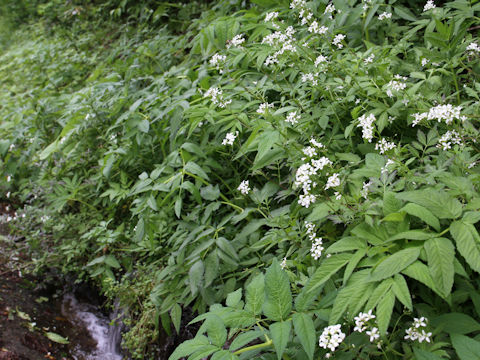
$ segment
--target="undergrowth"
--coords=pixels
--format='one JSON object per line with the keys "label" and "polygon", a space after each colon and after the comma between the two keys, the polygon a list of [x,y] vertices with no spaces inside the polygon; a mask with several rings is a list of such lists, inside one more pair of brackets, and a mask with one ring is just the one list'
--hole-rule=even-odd
{"label": "undergrowth", "polygon": [[23,24],[3,45],[0,70],[4,85],[0,91],[2,187],[3,198],[17,208],[17,216],[9,221],[28,240],[37,268],[56,267],[83,280],[94,281],[111,300],[118,299],[128,309],[124,342],[135,358],[149,358],[161,332],[178,333],[186,310],[200,315],[192,322],[201,324],[196,337],[181,344],[169,359],[216,359],[310,359],[324,357],[343,359],[472,359],[480,350],[480,317],[479,154],[478,133],[480,54],[478,35],[480,2],[459,0],[439,4],[389,0],[291,1],[144,3],[111,1],[99,3],[40,2],[15,22]]}

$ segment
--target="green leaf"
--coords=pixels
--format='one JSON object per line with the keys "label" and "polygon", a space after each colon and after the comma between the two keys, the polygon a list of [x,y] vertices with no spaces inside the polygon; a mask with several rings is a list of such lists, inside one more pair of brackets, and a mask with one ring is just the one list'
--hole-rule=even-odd
{"label": "green leaf", "polygon": [[409,9],[402,6],[400,6],[396,5],[395,7],[394,5],[394,13],[400,17],[405,20],[412,21],[412,22],[417,21],[417,19],[414,15]]}
{"label": "green leaf", "polygon": [[341,268],[347,264],[350,259],[352,255],[350,254],[337,254],[323,260],[317,269],[308,282],[307,286],[309,290],[307,291],[312,291],[320,286],[326,282],[333,275],[338,272]]}
{"label": "green leaf", "polygon": [[167,360],[177,360],[181,358],[185,357],[195,352],[201,351],[201,350],[211,346],[208,338],[203,335],[197,335],[194,339],[188,340],[179,345],[175,350],[170,356]]}
{"label": "green leaf", "polygon": [[105,263],[109,266],[115,268],[121,268],[121,266],[117,260],[113,255],[107,255],[104,260]]}
{"label": "green leaf", "polygon": [[312,360],[313,358],[317,340],[315,331],[315,327],[312,318],[308,315],[304,313],[295,313],[292,318],[293,318],[294,329],[295,333],[303,347],[309,359]]}
{"label": "green leaf", "polygon": [[146,118],[138,123],[138,128],[141,132],[146,133],[148,133],[150,126],[150,124],[148,120]]}
{"label": "green leaf", "polygon": [[246,294],[245,299],[246,301],[245,310],[252,313],[256,315],[260,314],[264,301],[265,297],[264,284],[265,279],[263,274],[260,274],[254,277],[250,283],[246,288]]}
{"label": "green leaf", "polygon": [[411,264],[419,257],[420,253],[420,247],[413,247],[411,248],[403,249],[388,257],[384,260],[372,271],[371,278],[372,281],[378,281],[387,278],[396,274],[400,272]]}
{"label": "green leaf", "polygon": [[383,211],[384,215],[388,215],[392,213],[396,213],[399,212],[402,204],[402,202],[396,198],[395,193],[391,192],[387,192],[384,194],[383,203]]}
{"label": "green leaf", "polygon": [[277,359],[281,359],[284,351],[285,351],[287,344],[289,340],[291,329],[292,324],[291,321],[280,321],[282,322],[277,322],[270,325],[269,327],[274,347],[276,351],[277,355]]}
{"label": "green leaf", "polygon": [[204,266],[203,262],[200,260],[198,261],[192,265],[189,271],[189,279],[191,292],[193,296],[197,294],[198,291],[202,284],[202,282],[204,271]]}
{"label": "green leaf", "polygon": [[380,283],[375,285],[376,287],[374,291],[370,294],[368,301],[365,307],[365,309],[369,310],[372,309],[377,306],[377,305],[384,297],[390,290],[393,284],[393,278],[389,278],[384,280]]}
{"label": "green leaf", "polygon": [[324,219],[328,216],[330,208],[326,203],[318,203],[320,204],[315,204],[312,209],[312,212],[307,216],[306,221],[311,222],[316,222]]}
{"label": "green leaf", "polygon": [[230,351],[234,351],[248,344],[254,340],[264,335],[264,332],[263,332],[259,330],[254,330],[256,331],[250,331],[242,333],[236,337],[235,338],[232,342],[229,348]]}
{"label": "green leaf", "polygon": [[480,330],[480,323],[475,320],[471,317],[465,314],[461,313],[447,313],[431,319],[431,325],[437,328],[441,328],[444,332],[451,333],[462,334],[466,334]]}
{"label": "green leaf", "polygon": [[226,300],[226,305],[229,307],[235,307],[240,303],[242,296],[242,288],[240,288],[235,291],[228,294]]}
{"label": "green leaf", "polygon": [[281,268],[276,259],[273,259],[273,263],[267,270],[265,276],[265,301],[263,305],[264,314],[271,320],[279,321],[284,320],[289,316],[292,306],[292,296],[290,288],[290,283],[287,275]]}
{"label": "green leaf", "polygon": [[192,161],[190,161],[185,165],[184,170],[185,171],[198,176],[205,180],[209,181],[209,178],[207,174],[199,165]]}
{"label": "green leaf", "polygon": [[438,218],[443,219],[454,219],[459,217],[462,212],[462,205],[457,199],[452,197],[445,191],[438,191],[431,189],[423,190],[409,191],[396,194],[397,198],[417,204],[427,209]]}
{"label": "green leaf", "polygon": [[58,141],[56,140],[45,148],[40,154],[39,156],[40,160],[44,160],[48,158],[52,153],[58,150]]}
{"label": "green leaf", "polygon": [[232,258],[236,260],[240,260],[239,259],[238,255],[235,249],[232,245],[230,241],[229,241],[223,237],[219,237],[216,241],[216,244],[218,247],[220,249]]}
{"label": "green leaf", "polygon": [[402,273],[422,283],[437,293],[443,296],[437,289],[431,276],[428,267],[420,261],[415,261],[415,262],[403,270]]}
{"label": "green leaf", "polygon": [[179,304],[175,303],[170,312],[170,316],[173,324],[176,330],[177,334],[179,334],[180,326],[181,323],[182,309]]}
{"label": "green leaf", "polygon": [[226,350],[220,350],[213,355],[210,360],[234,360],[239,359],[237,356],[230,352]]}
{"label": "green leaf", "polygon": [[395,294],[391,290],[385,294],[378,304],[376,309],[377,319],[378,326],[380,334],[385,335],[389,325],[395,302]]}
{"label": "green leaf", "polygon": [[220,191],[218,185],[212,186],[213,185],[209,185],[205,187],[202,187],[200,190],[201,197],[206,200],[213,201],[219,198],[220,194]]}
{"label": "green leaf", "polygon": [[454,221],[450,226],[450,231],[456,243],[456,248],[473,270],[480,273],[480,251],[479,246],[480,242],[478,233],[475,228],[472,224],[468,224],[458,221]]}
{"label": "green leaf", "polygon": [[411,296],[407,283],[404,277],[400,274],[396,274],[394,277],[394,282],[392,287],[392,291],[393,291],[397,299],[406,307],[411,311],[413,311],[413,307],[412,303]]}
{"label": "green leaf", "polygon": [[418,217],[426,223],[435,229],[435,230],[440,231],[440,225],[439,221],[435,215],[426,208],[420,205],[412,203],[409,203],[400,210],[406,212],[410,215]]}
{"label": "green leaf", "polygon": [[437,288],[447,297],[450,293],[454,282],[454,266],[455,250],[453,245],[449,239],[443,238],[434,238],[436,239],[431,239],[425,242],[424,246],[427,254],[428,263],[433,281],[437,284]]}
{"label": "green leaf", "polygon": [[208,338],[211,340],[212,344],[221,347],[225,344],[227,337],[227,331],[225,326],[222,320],[219,316],[212,314],[207,319],[205,325],[208,334]]}
{"label": "green leaf", "polygon": [[344,285],[346,283],[362,258],[366,255],[367,251],[366,249],[360,249],[352,255],[349,261],[344,273],[343,281]]}
{"label": "green leaf", "polygon": [[460,334],[451,334],[451,338],[452,344],[460,360],[480,360],[480,342]]}
{"label": "green leaf", "polygon": [[417,348],[418,347],[413,347],[414,352],[416,360],[440,360],[445,359],[431,352]]}
{"label": "green leaf", "polygon": [[45,334],[48,339],[54,342],[62,344],[69,344],[69,340],[66,338],[65,338],[58,334],[51,332],[46,332]]}

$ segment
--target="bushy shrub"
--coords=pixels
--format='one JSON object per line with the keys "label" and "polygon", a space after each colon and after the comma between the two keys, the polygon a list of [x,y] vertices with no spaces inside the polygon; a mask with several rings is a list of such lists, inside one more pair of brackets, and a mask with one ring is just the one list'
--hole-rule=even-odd
{"label": "bushy shrub", "polygon": [[[205,320],[195,338],[178,347],[172,357],[231,359],[251,357],[310,359],[322,356],[344,359],[393,358],[441,359],[454,356],[467,360],[478,346],[479,317],[478,274],[480,270],[478,132],[480,50],[476,36],[480,4],[459,0],[444,4],[370,1],[281,1],[258,0],[239,10],[238,5],[225,2],[204,10],[197,20],[179,25],[185,32],[172,36],[171,25],[161,29],[126,26],[93,55],[86,54],[93,40],[82,31],[80,41],[65,39],[46,52],[49,42],[18,50],[14,48],[0,59],[1,64],[29,59],[38,69],[34,78],[10,73],[8,91],[2,91],[4,131],[16,128],[1,142],[4,166],[4,190],[14,192],[23,201],[31,199],[33,179],[41,184],[38,201],[55,220],[50,264],[68,260],[65,270],[91,276],[113,297],[132,282],[147,284],[132,287],[146,313],[131,313],[142,323],[127,337],[130,347],[135,348],[135,332],[143,332],[135,354],[140,358],[148,356],[145,329],[151,329],[152,341],[159,327],[179,331],[183,310],[187,307],[201,315],[195,321]],[[184,10],[187,15],[204,5],[194,4]],[[1,68],[6,75],[13,65]]]}

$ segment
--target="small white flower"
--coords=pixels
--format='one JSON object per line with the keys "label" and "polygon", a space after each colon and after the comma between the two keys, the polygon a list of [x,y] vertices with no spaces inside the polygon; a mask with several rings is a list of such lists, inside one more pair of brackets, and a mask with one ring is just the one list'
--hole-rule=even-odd
{"label": "small white flower", "polygon": [[309,32],[312,33],[321,35],[325,34],[328,30],[328,28],[324,26],[319,26],[318,22],[317,21],[313,21],[310,25],[308,29]]}
{"label": "small white flower", "polygon": [[270,108],[274,108],[274,105],[269,103],[262,103],[261,105],[260,103],[258,110],[257,108],[257,113],[265,115]]}
{"label": "small white flower", "polygon": [[316,68],[317,67],[321,64],[329,62],[328,61],[328,60],[325,56],[321,55],[319,55],[316,59],[314,64]]}
{"label": "small white flower", "polygon": [[213,55],[209,62],[211,64],[209,65],[215,66],[217,70],[220,70],[220,66],[224,64],[226,60],[226,56],[225,55],[221,55],[217,53]]}
{"label": "small white flower", "polygon": [[336,191],[337,192],[334,192],[335,199],[337,200],[341,200],[342,196],[340,192]]}
{"label": "small white flower", "polygon": [[423,11],[425,12],[432,9],[436,8],[436,5],[435,5],[433,0],[428,0],[424,7]]}
{"label": "small white flower", "polygon": [[445,151],[449,149],[451,149],[452,145],[456,144],[458,145],[462,145],[462,140],[459,134],[459,133],[454,130],[450,130],[452,131],[447,131],[439,140],[437,146],[439,148],[440,148]]}
{"label": "small white flower", "polygon": [[237,189],[238,190],[244,195],[247,195],[250,191],[251,190],[249,186],[249,181],[247,180],[243,180],[240,184]]}
{"label": "small white flower", "polygon": [[470,52],[469,53],[470,55],[474,55],[480,53],[480,48],[477,42],[472,42],[467,46],[466,50]]}
{"label": "small white flower", "polygon": [[341,34],[337,34],[334,38],[332,42],[332,44],[337,46],[339,49],[343,48],[343,44],[342,42],[346,37],[345,35]]}
{"label": "small white flower", "polygon": [[380,21],[382,21],[386,19],[390,19],[392,17],[392,13],[384,12],[382,13],[378,16],[378,17]]}
{"label": "small white flower", "polygon": [[233,47],[237,47],[241,48],[241,43],[242,45],[245,41],[244,35],[243,34],[239,34],[235,36],[229,41],[227,41],[226,47],[229,48],[233,46]]}
{"label": "small white flower", "polygon": [[366,199],[368,198],[369,187],[373,184],[369,181],[370,182],[363,182],[363,186],[361,191],[360,193],[363,198]]}
{"label": "small white flower", "polygon": [[286,261],[287,261],[285,256],[280,264],[280,267],[283,269],[287,266]]}
{"label": "small white flower", "polygon": [[6,180],[8,182],[12,181],[11,180],[11,175],[7,175]]}
{"label": "small white flower", "polygon": [[270,12],[268,13],[267,13],[265,17],[264,22],[268,22],[273,20],[277,18],[279,14],[278,12]]}
{"label": "small white flower", "polygon": [[375,56],[376,55],[372,54],[370,56],[364,59],[364,63],[367,64],[372,63],[375,57]]}
{"label": "small white flower", "polygon": [[371,331],[366,331],[366,333],[369,337],[370,342],[374,342],[375,340],[379,339],[380,335],[379,334],[379,329],[377,327],[373,327]]}
{"label": "small white flower", "polygon": [[407,77],[403,77],[399,75],[395,75],[393,80],[390,81],[386,86],[387,90],[387,94],[389,97],[393,97],[393,91],[398,92],[405,89],[406,85],[405,81],[407,80]]}
{"label": "small white flower", "polygon": [[395,148],[396,147],[395,143],[386,141],[383,137],[375,146],[375,150],[379,150],[380,154],[384,154],[386,152]]}
{"label": "small white flower", "polygon": [[324,14],[331,13],[333,13],[335,10],[335,6],[331,3],[329,4],[328,4],[324,12]]}
{"label": "small white flower", "polygon": [[337,173],[335,173],[329,177],[326,184],[324,189],[327,190],[327,189],[339,186],[340,184],[339,174]]}
{"label": "small white flower", "polygon": [[423,67],[429,63],[430,62],[427,58],[423,58],[422,57],[421,62],[422,67]]}
{"label": "small white flower", "polygon": [[223,141],[222,140],[222,145],[233,145],[234,142],[239,133],[237,130],[235,133],[227,133]]}
{"label": "small white flower", "polygon": [[294,112],[290,112],[287,116],[286,120],[285,121],[293,125],[295,125],[300,120],[300,116],[295,110]]}

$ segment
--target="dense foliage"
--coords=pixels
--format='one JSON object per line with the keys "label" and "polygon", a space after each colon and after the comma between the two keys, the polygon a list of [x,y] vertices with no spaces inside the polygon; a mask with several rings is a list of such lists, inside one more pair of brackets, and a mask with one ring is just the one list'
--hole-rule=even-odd
{"label": "dense foliage", "polygon": [[341,359],[472,359],[480,353],[480,249],[479,94],[480,88],[479,1],[457,0],[439,4],[389,0],[289,1],[258,0],[250,2],[182,3],[111,1],[80,6],[64,1],[60,12],[53,1],[39,3],[31,15],[35,21],[18,29],[0,59],[3,86],[0,91],[2,186],[4,196],[18,211],[11,224],[26,237],[39,270],[51,266],[76,275],[79,281],[93,280],[110,299],[118,299],[129,310],[124,344],[135,358],[149,358],[160,331],[178,332],[187,309],[199,315],[193,322],[201,324],[196,337],[181,344],[170,359],[247,359],[314,359],[322,356]]}

